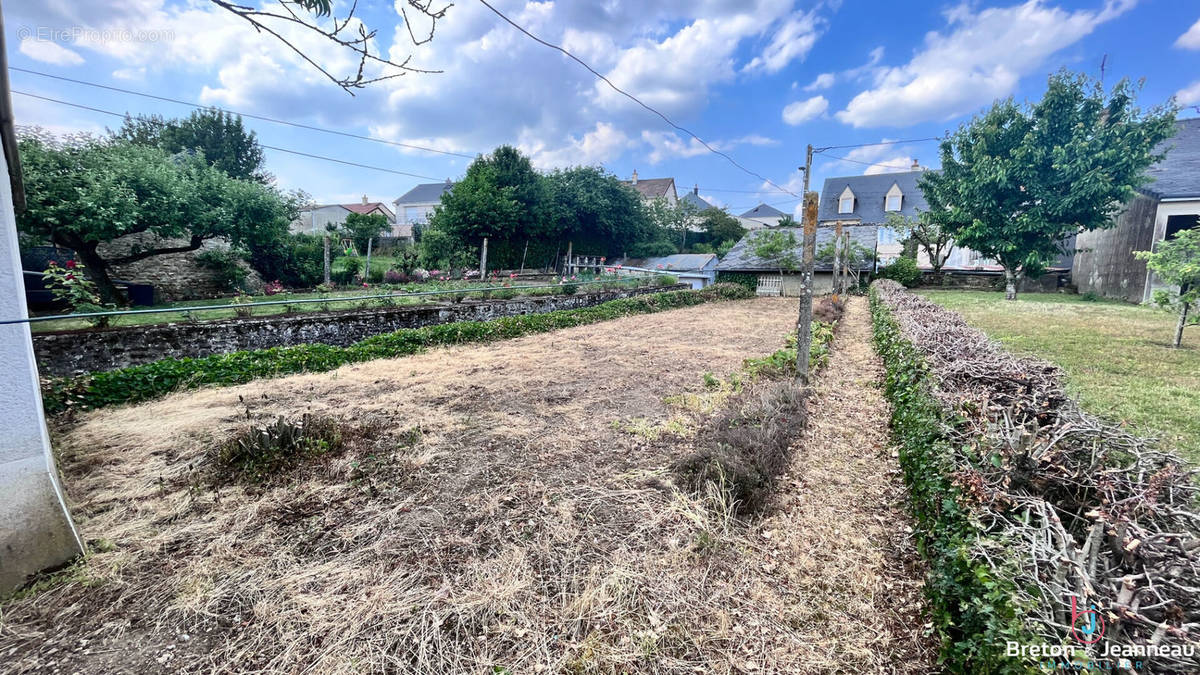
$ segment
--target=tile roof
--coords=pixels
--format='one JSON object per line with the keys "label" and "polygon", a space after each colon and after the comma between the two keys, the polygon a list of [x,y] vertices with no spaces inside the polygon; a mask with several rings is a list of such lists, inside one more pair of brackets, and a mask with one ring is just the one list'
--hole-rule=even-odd
{"label": "tile roof", "polygon": [[1149,168],[1146,172],[1153,180],[1141,188],[1142,192],[1159,199],[1184,198],[1200,198],[1200,118],[1177,120],[1177,132],[1175,136],[1164,141],[1155,149],[1160,152],[1167,151],[1164,159]]}
{"label": "tile roof", "polygon": [[[750,242],[757,232],[743,237],[726,255],[717,266],[717,271],[740,272],[763,272],[778,271],[777,267],[753,254]],[[844,228],[854,242],[872,251],[876,250],[877,230],[876,225],[857,225]],[[758,232],[790,232],[794,234],[798,245],[792,250],[798,259],[802,257],[803,249],[803,228],[777,228]],[[834,227],[818,227],[816,245],[817,252],[833,240]],[[814,267],[816,271],[832,271],[832,260],[817,258]],[[859,266],[864,270],[872,269],[873,265],[868,261]]]}
{"label": "tile roof", "polygon": [[352,212],[363,214],[369,214],[374,211],[379,210],[390,219],[394,219],[394,215],[391,210],[382,202],[367,202],[369,203],[339,204],[344,208]]}
{"label": "tile roof", "polygon": [[649,199],[654,199],[660,197],[666,197],[668,193],[672,191],[674,187],[674,178],[640,178],[636,184],[631,181],[622,181],[623,183],[632,187],[643,197]]}
{"label": "tile roof", "polygon": [[433,203],[439,202],[442,194],[452,189],[455,183],[448,181],[437,183],[419,184],[393,202],[398,205],[412,204]]}
{"label": "tile roof", "polygon": [[740,215],[740,217],[747,218],[780,218],[788,214],[764,203],[760,204]]}
{"label": "tile roof", "polygon": [[[914,216],[917,209],[927,210],[928,206],[918,185],[918,180],[925,170],[892,173],[828,178],[824,181],[820,197],[818,221],[841,220],[857,220],[865,224],[882,224],[886,222],[886,214],[884,210],[886,194],[895,183],[903,194],[901,214],[910,217]],[[838,214],[839,198],[847,186],[856,196],[854,212],[849,214]]]}

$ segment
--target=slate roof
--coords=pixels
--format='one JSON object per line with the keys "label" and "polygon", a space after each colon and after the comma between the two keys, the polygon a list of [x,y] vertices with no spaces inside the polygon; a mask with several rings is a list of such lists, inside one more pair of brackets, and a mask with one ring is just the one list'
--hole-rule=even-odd
{"label": "slate roof", "polygon": [[1200,117],[1182,120],[1177,120],[1177,132],[1175,136],[1164,141],[1156,148],[1157,152],[1167,151],[1164,159],[1148,168],[1147,173],[1153,180],[1139,190],[1151,196],[1160,199],[1183,198],[1200,198]]}
{"label": "slate roof", "polygon": [[688,190],[679,200],[694,205],[698,210],[703,211],[713,207],[714,206],[694,192]]}
{"label": "slate roof", "polygon": [[635,185],[632,181],[621,181],[625,184],[635,189],[643,197],[647,199],[653,199],[666,196],[674,187],[674,178],[640,178]]}
{"label": "slate roof", "polygon": [[[928,206],[918,185],[918,178],[926,172],[922,170],[892,173],[826,178],[821,192],[817,222],[836,220],[856,220],[865,224],[882,224],[886,222],[886,214],[884,210],[886,194],[894,184],[898,185],[903,195],[900,214],[909,217],[914,216],[917,209],[927,210]],[[849,214],[838,214],[838,200],[848,185],[856,198],[854,212]]]}
{"label": "slate roof", "polygon": [[419,184],[393,202],[398,205],[412,204],[433,203],[439,202],[442,194],[452,189],[454,185],[451,181],[437,183]]}
{"label": "slate roof", "polygon": [[717,260],[717,255],[711,254],[675,254],[662,257],[638,259],[626,259],[621,264],[626,267],[639,267],[649,269],[657,269],[660,264],[664,270],[683,271],[691,271],[711,269]]}
{"label": "slate roof", "polygon": [[[720,262],[716,267],[717,271],[736,272],[770,272],[779,271],[772,264],[759,258],[753,254],[749,243],[756,233],[751,233],[739,241]],[[844,228],[854,242],[872,251],[876,250],[877,227],[873,225],[857,225]],[[803,228],[777,228],[770,230],[762,230],[769,232],[792,232],[795,236],[797,244],[793,251],[798,260],[802,258],[803,248]],[[831,227],[818,227],[817,233],[816,250],[819,251],[833,239],[835,230]],[[832,271],[832,260],[822,260],[818,258],[814,266],[815,271]],[[865,261],[860,266],[863,271],[873,269],[872,261]]]}
{"label": "slate roof", "polygon": [[760,204],[740,215],[740,217],[747,218],[781,218],[787,214],[771,206],[761,202]]}

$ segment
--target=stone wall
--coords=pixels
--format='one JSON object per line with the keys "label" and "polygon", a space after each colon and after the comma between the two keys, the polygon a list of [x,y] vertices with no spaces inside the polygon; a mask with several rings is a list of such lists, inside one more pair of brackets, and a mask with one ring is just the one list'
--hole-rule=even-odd
{"label": "stone wall", "polygon": [[168,358],[199,357],[222,353],[310,343],[346,346],[371,336],[405,329],[459,321],[482,321],[508,316],[582,308],[621,298],[687,288],[683,283],[663,288],[647,287],[571,295],[531,296],[507,300],[469,301],[323,313],[317,312],[244,319],[231,319],[194,323],[177,323],[35,334],[33,340],[40,373],[45,376],[70,376],[90,372],[111,370]]}
{"label": "stone wall", "polygon": [[1073,268],[1073,282],[1081,292],[1092,292],[1104,297],[1118,298],[1137,303],[1145,301],[1147,269],[1146,263],[1134,257],[1133,251],[1151,249],[1154,242],[1157,201],[1139,194],[1117,218],[1115,228],[1081,233],[1075,242],[1078,249]]}
{"label": "stone wall", "polygon": [[[196,256],[208,250],[228,248],[224,241],[208,240],[196,251],[152,256],[136,262],[113,267],[109,273],[113,279],[153,285],[157,302],[212,298],[231,294],[230,290],[219,282],[215,271],[198,263]],[[128,254],[133,247],[150,248],[187,245],[187,239],[161,239],[145,232],[118,238],[99,247],[101,256],[106,258]],[[262,287],[262,280],[247,264],[241,263],[248,273],[245,285],[249,291],[256,292]]]}
{"label": "stone wall", "polygon": [[[1003,291],[1005,286],[1003,272],[970,273],[947,271],[936,274],[927,270],[923,270],[920,288],[931,288]],[[1073,292],[1073,288],[1067,288],[1069,272],[1048,272],[1036,279],[1025,277],[1018,284],[1018,293],[1057,292]]]}

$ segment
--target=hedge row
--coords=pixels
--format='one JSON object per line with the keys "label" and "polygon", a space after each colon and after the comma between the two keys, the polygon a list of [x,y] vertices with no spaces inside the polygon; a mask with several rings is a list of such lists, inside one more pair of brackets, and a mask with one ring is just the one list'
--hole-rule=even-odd
{"label": "hedge row", "polygon": [[89,409],[148,400],[177,390],[212,385],[231,385],[245,383],[255,379],[295,373],[328,371],[346,364],[414,354],[432,347],[499,340],[598,322],[630,315],[646,314],[715,301],[752,298],[755,294],[738,285],[717,284],[699,291],[687,290],[666,292],[611,301],[587,308],[505,317],[490,321],[466,321],[402,330],[365,339],[348,347],[308,344],[229,353],[199,358],[171,358],[147,364],[73,378],[49,381],[44,388],[43,395],[47,413],[57,413],[70,409]]}
{"label": "hedge row", "polygon": [[[1014,577],[1004,569],[1006,543],[984,532],[973,517],[970,504],[956,480],[957,467],[953,443],[944,430],[957,422],[932,394],[934,385],[924,355],[903,335],[890,309],[880,300],[878,286],[872,285],[870,296],[876,348],[885,365],[885,394],[893,405],[892,430],[899,447],[899,460],[910,493],[919,550],[929,565],[926,589],[936,627],[942,639],[942,661],[948,671],[958,673],[1025,673],[1028,667],[1004,654],[1007,640],[1029,644],[1034,641],[1024,626],[1020,596]],[[975,553],[980,546],[990,549],[995,568]]]}

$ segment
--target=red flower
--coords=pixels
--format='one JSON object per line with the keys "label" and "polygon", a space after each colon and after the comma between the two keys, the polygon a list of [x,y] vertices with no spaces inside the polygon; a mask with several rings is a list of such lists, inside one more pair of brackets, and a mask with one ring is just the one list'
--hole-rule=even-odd
{"label": "red flower", "polygon": [[66,280],[71,281],[75,280],[73,273],[68,273],[64,276]]}
{"label": "red flower", "polygon": [[76,266],[76,262],[73,260],[68,260],[66,263],[66,268],[69,269],[74,269]]}
{"label": "red flower", "polygon": [[55,268],[57,267],[57,263],[55,261],[51,260],[50,262],[49,260],[49,267],[51,268]]}

